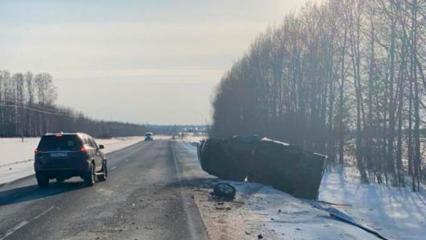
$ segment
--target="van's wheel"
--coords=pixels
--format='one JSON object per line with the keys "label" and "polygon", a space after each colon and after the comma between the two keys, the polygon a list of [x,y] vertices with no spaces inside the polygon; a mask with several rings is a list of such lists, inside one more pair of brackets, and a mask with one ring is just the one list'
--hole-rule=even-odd
{"label": "van's wheel", "polygon": [[36,174],[36,177],[38,185],[40,188],[44,188],[48,187],[49,183],[49,178],[43,174]]}
{"label": "van's wheel", "polygon": [[65,180],[66,179],[62,177],[58,177],[57,179],[56,177],[56,182],[59,183],[63,183]]}
{"label": "van's wheel", "polygon": [[94,166],[92,163],[90,166],[90,170],[85,174],[83,178],[84,180],[84,182],[86,186],[93,186],[95,182],[95,178],[96,179]]}
{"label": "van's wheel", "polygon": [[99,181],[106,181],[108,174],[107,164],[106,161],[103,161],[102,168],[102,174],[97,176]]}

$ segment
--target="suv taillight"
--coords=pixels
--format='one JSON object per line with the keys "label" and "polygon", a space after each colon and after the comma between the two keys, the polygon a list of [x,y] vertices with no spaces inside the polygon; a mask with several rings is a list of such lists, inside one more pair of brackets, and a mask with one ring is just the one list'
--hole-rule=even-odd
{"label": "suv taillight", "polygon": [[89,152],[87,151],[89,150],[85,147],[81,147],[80,152],[85,153]]}

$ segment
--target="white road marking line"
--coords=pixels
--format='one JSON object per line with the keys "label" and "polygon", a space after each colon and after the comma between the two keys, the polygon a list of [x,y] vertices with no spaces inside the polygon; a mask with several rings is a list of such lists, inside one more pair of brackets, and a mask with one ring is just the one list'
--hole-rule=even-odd
{"label": "white road marking line", "polygon": [[21,222],[12,228],[7,231],[5,235],[0,238],[0,240],[4,240],[17,231],[25,226],[31,222],[40,218],[41,217],[54,209],[54,207],[52,206],[34,217],[29,221],[25,220]]}
{"label": "white road marking line", "polygon": [[21,222],[17,225],[11,229],[8,230],[4,236],[0,238],[0,240],[4,240],[5,239],[17,231],[21,228],[28,224],[30,222],[26,221],[23,221]]}
{"label": "white road marking line", "polygon": [[54,209],[53,205],[52,207],[49,208],[36,216],[31,220],[35,220],[41,217]]}
{"label": "white road marking line", "polygon": [[114,170],[118,167],[114,166],[112,167],[111,167],[110,171]]}

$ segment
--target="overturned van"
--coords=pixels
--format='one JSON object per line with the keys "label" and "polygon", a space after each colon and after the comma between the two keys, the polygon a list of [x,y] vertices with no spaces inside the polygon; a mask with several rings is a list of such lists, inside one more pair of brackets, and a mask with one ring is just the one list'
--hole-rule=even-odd
{"label": "overturned van", "polygon": [[313,199],[317,198],[326,160],[326,156],[304,150],[295,146],[286,143],[264,138],[254,137],[234,137],[226,139],[209,139],[203,142],[199,145],[198,154],[201,165],[203,169],[210,174],[225,180],[230,180],[241,181],[247,178],[249,181],[256,182],[271,186],[300,198]]}

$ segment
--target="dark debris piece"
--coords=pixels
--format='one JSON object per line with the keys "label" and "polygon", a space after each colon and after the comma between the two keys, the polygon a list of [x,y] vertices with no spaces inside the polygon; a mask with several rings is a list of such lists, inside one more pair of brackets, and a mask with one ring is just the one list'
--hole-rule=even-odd
{"label": "dark debris piece", "polygon": [[233,201],[235,198],[236,192],[236,188],[231,185],[232,184],[224,183],[219,183],[215,185],[213,190],[213,194],[218,200],[227,201]]}

